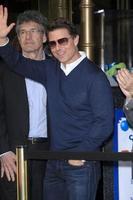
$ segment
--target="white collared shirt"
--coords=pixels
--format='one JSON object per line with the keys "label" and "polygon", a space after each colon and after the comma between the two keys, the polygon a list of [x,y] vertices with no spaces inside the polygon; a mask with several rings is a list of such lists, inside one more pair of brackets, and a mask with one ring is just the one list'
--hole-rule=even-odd
{"label": "white collared shirt", "polygon": [[43,85],[32,80],[26,78],[25,80],[26,82],[26,86],[28,99],[29,109],[29,137],[36,137],[34,138],[41,137],[47,137],[47,120],[46,107],[47,95],[46,90]]}
{"label": "white collared shirt", "polygon": [[86,53],[82,51],[79,51],[79,52],[81,56],[76,60],[72,63],[68,64],[65,65],[65,68],[62,62],[60,66],[61,68],[65,74],[66,76],[70,74],[69,73],[83,60],[86,56]]}
{"label": "white collared shirt", "polygon": [[[26,78],[25,78],[27,94],[28,98],[29,110],[29,132],[28,137],[35,137],[33,138],[43,137],[47,138],[47,116],[46,109],[47,95],[46,90],[43,85],[30,79]],[[46,59],[45,58],[45,54],[43,52],[43,56],[42,60]]]}

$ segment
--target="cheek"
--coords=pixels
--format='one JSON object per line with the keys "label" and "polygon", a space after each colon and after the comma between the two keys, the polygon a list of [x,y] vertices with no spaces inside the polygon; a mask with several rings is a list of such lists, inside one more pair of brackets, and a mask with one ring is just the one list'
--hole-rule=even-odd
{"label": "cheek", "polygon": [[34,43],[39,44],[43,44],[44,42],[43,38],[36,38],[34,41]]}
{"label": "cheek", "polygon": [[56,51],[51,49],[50,50],[53,55],[56,55]]}
{"label": "cheek", "polygon": [[66,50],[66,54],[68,55],[72,55],[75,51],[75,48],[71,46],[69,46]]}

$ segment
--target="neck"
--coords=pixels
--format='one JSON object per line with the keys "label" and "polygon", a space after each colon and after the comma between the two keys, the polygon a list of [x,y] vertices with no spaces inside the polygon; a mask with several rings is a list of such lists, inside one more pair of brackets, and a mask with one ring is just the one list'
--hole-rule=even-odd
{"label": "neck", "polygon": [[39,51],[41,52],[22,52],[23,56],[27,58],[29,58],[35,60],[44,60],[45,59],[45,55],[44,51]]}
{"label": "neck", "polygon": [[80,58],[81,56],[79,52],[78,51],[76,55],[75,53],[75,55],[71,61],[72,62],[62,63],[65,69],[67,66],[65,65],[70,64],[74,62]]}

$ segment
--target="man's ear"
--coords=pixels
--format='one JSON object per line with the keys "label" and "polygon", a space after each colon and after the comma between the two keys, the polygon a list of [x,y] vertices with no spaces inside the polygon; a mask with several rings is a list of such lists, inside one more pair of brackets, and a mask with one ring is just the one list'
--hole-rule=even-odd
{"label": "man's ear", "polygon": [[79,42],[79,35],[76,35],[76,37],[74,39],[75,46],[77,46]]}
{"label": "man's ear", "polygon": [[43,34],[43,42],[44,44],[47,40],[47,38],[45,34]]}

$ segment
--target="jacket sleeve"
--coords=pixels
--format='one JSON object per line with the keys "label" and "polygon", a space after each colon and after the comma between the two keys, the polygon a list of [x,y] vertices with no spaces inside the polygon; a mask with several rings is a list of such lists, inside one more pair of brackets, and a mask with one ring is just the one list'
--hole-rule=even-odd
{"label": "jacket sleeve", "polygon": [[81,144],[80,145],[79,150],[82,151],[85,149],[87,149],[89,151],[94,151],[99,150],[99,149],[103,144],[111,135],[113,132],[114,114],[114,110],[112,93],[110,85],[104,73],[102,72],[99,73],[93,76],[92,84],[91,85],[88,90],[89,102],[89,106],[91,106],[92,112],[93,121],[90,129],[88,132],[88,134]]}
{"label": "jacket sleeve", "polygon": [[[4,75],[1,66],[0,68],[0,154],[4,153],[8,151],[9,151],[8,138],[7,134],[6,121],[5,112],[4,97],[4,90],[3,86],[2,81]],[[1,65],[1,62],[0,64]]]}
{"label": "jacket sleeve", "polygon": [[8,44],[4,46],[0,46],[0,55],[7,65],[9,69],[27,78],[29,78],[35,81],[39,82],[43,84],[45,84],[46,80],[46,74],[47,66],[49,66],[51,62],[52,59],[47,59],[40,61],[33,60],[28,58],[25,58],[21,53],[17,52],[17,51],[9,42]]}

